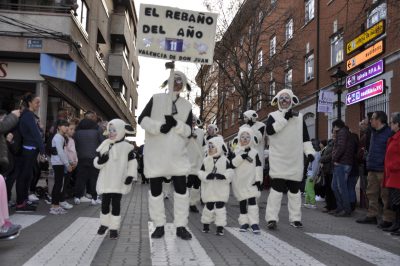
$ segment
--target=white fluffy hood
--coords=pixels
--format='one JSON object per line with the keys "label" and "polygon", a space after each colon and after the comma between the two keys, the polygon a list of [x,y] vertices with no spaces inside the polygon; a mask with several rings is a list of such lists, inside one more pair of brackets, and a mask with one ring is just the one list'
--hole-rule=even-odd
{"label": "white fluffy hood", "polygon": [[274,106],[278,105],[279,110],[282,111],[287,109],[282,109],[279,103],[279,97],[284,93],[288,93],[291,98],[292,99],[291,104],[287,110],[288,110],[292,108],[294,106],[299,104],[299,100],[297,96],[295,96],[292,90],[288,89],[284,89],[280,91],[279,91],[273,99],[272,98],[271,105]]}

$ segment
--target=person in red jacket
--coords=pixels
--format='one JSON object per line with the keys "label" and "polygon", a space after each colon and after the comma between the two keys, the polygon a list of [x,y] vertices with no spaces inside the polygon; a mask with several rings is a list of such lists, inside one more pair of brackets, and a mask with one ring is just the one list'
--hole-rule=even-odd
{"label": "person in red jacket", "polygon": [[394,132],[394,136],[390,137],[387,143],[387,147],[385,157],[385,163],[384,174],[383,187],[389,188],[390,206],[396,213],[395,220],[391,227],[382,230],[389,232],[393,232],[390,234],[400,236],[400,170],[400,111],[392,114],[390,123],[392,131]]}

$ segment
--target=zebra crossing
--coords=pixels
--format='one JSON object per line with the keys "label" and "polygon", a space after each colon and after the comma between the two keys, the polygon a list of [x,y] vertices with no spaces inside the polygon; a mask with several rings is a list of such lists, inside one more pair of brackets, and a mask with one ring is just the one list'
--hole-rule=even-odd
{"label": "zebra crossing", "polygon": [[[96,234],[99,223],[99,218],[87,217],[77,217],[71,224],[65,227],[50,241],[21,265],[27,266],[52,265],[97,265],[92,263],[95,256],[102,253],[101,244],[105,241],[114,241]],[[209,252],[204,241],[209,235],[203,233],[196,227],[189,225],[193,236],[192,241],[186,241],[176,238],[174,225],[170,223],[165,226],[165,237],[161,239],[151,239],[150,236],[155,227],[148,221],[148,231],[151,261],[151,265],[183,265],[203,265],[207,266],[222,265],[220,261],[215,262]],[[333,264],[320,258],[315,258],[289,241],[280,239],[279,234],[272,234],[265,230],[259,235],[255,235],[250,232],[239,232],[237,227],[227,226],[224,235],[232,241],[239,241],[249,250],[260,256],[266,265],[329,265]],[[327,244],[333,248],[356,257],[368,264],[391,266],[392,265],[400,265],[400,251],[396,254],[376,246],[372,243],[366,243],[348,236],[339,235],[304,232],[304,236],[314,241]],[[13,222],[21,224],[24,229],[34,224],[43,222],[44,215],[14,214],[10,218]],[[125,234],[122,228],[121,237]],[[135,265],[128,262],[126,265]],[[0,245],[0,254],[2,248]]]}

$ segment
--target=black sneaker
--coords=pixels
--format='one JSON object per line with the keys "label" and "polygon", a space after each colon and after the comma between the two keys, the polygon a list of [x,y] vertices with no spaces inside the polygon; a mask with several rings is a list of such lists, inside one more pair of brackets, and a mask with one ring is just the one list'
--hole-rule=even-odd
{"label": "black sneaker", "polygon": [[295,222],[291,222],[290,225],[296,228],[302,228],[303,226],[303,224],[299,221],[293,221]]}
{"label": "black sneaker", "polygon": [[271,230],[273,230],[277,228],[277,222],[273,220],[269,221],[267,223],[267,228]]}
{"label": "black sneaker", "polygon": [[336,217],[350,217],[351,215],[351,213],[347,212],[343,210],[344,211],[342,211],[333,215]]}
{"label": "black sneaker", "polygon": [[117,230],[110,230],[110,239],[113,239],[114,240],[118,238],[119,236],[119,235]]}
{"label": "black sneaker", "polygon": [[23,205],[19,207],[17,205],[16,210],[17,213],[31,212],[35,212],[37,208],[34,206],[26,204]]}
{"label": "black sneaker", "polygon": [[225,235],[224,234],[224,228],[222,226],[218,226],[217,228],[216,235],[221,236]]}
{"label": "black sneaker", "polygon": [[104,234],[108,228],[109,227],[107,227],[103,225],[101,225],[98,230],[97,233],[97,234],[101,235],[105,235]]}
{"label": "black sneaker", "polygon": [[260,234],[261,232],[258,224],[253,224],[252,226],[251,224],[251,229],[254,234]]}
{"label": "black sneaker", "polygon": [[371,217],[365,216],[367,217],[357,219],[356,222],[362,224],[377,224],[377,218],[375,217]]}
{"label": "black sneaker", "polygon": [[400,236],[400,230],[393,232],[389,233],[394,236]]}
{"label": "black sneaker", "polygon": [[386,229],[392,226],[392,222],[384,221],[382,221],[377,227],[380,229]]}
{"label": "black sneaker", "polygon": [[189,233],[185,227],[178,227],[176,230],[176,235],[182,239],[184,240],[188,240],[192,239],[192,235]]}
{"label": "black sneaker", "polygon": [[189,210],[191,211],[189,212],[198,213],[199,213],[199,211],[195,205],[191,206],[190,206]]}
{"label": "black sneaker", "polygon": [[202,232],[204,233],[208,233],[210,231],[209,224],[205,224],[204,223]]}
{"label": "black sneaker", "polygon": [[242,232],[247,232],[247,231],[249,227],[249,225],[248,224],[244,224],[240,227],[239,231]]}
{"label": "black sneaker", "polygon": [[156,227],[155,231],[151,234],[151,238],[157,238],[155,239],[163,237],[165,233],[164,228],[164,226],[159,226],[161,227]]}
{"label": "black sneaker", "polygon": [[400,229],[400,225],[395,223],[393,223],[391,227],[385,228],[383,228],[383,231],[388,232],[395,232],[399,230]]}
{"label": "black sneaker", "polygon": [[39,204],[39,201],[31,201],[27,200],[26,203],[28,205],[35,206],[36,208]]}

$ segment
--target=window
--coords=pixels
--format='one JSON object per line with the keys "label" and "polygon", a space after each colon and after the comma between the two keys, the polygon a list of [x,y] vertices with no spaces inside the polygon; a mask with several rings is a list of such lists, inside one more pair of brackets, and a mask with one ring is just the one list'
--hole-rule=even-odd
{"label": "window", "polygon": [[343,35],[344,34],[340,33],[331,38],[331,66],[333,66],[343,61]]}
{"label": "window", "polygon": [[285,28],[285,32],[286,40],[287,41],[293,38],[293,18],[291,18],[286,24]]}
{"label": "window", "polygon": [[248,66],[248,73],[251,73],[252,69],[252,64],[250,63],[249,62],[247,68]]}
{"label": "window", "polygon": [[262,106],[262,88],[260,84],[256,85],[258,86],[258,90],[257,101],[256,107],[257,111],[261,110]]}
{"label": "window", "polygon": [[249,38],[251,38],[252,34],[252,27],[250,24],[249,28],[248,33]]}
{"label": "window", "polygon": [[285,73],[285,88],[288,89],[292,89],[292,69],[288,69]]}
{"label": "window", "polygon": [[261,67],[262,67],[263,63],[263,52],[261,49],[258,55],[258,66]]}
{"label": "window", "polygon": [[129,28],[131,28],[131,21],[130,16],[127,8],[125,11],[125,15],[127,23]]}
{"label": "window", "polygon": [[123,56],[125,60],[127,65],[128,65],[128,69],[129,67],[129,62],[128,64],[129,60],[129,51],[127,46],[125,45],[124,44],[123,52]]}
{"label": "window", "polygon": [[241,102],[241,98],[239,98],[238,103],[238,117],[242,116],[241,115],[241,107],[242,109]]}
{"label": "window", "polygon": [[276,94],[276,85],[275,81],[271,81],[269,87],[269,96],[268,94],[269,101],[272,101],[273,98]]}
{"label": "window", "polygon": [[133,101],[132,97],[130,97],[129,102],[129,109],[131,113],[133,110]]}
{"label": "window", "polygon": [[276,54],[276,36],[275,36],[271,38],[270,41],[270,57],[271,57]]}
{"label": "window", "polygon": [[306,0],[305,5],[305,24],[306,24],[314,18],[314,0]]}
{"label": "window", "polygon": [[126,96],[126,87],[124,83],[122,83],[122,86],[120,94],[121,99],[123,100],[126,105],[126,98],[125,100]]}
{"label": "window", "polygon": [[369,28],[381,20],[386,18],[387,16],[387,5],[386,3],[382,3],[373,9],[369,14],[367,20],[367,28]]}
{"label": "window", "polygon": [[234,125],[235,123],[235,115],[234,108],[234,104],[232,104],[231,115],[231,125]]}
{"label": "window", "polygon": [[247,102],[247,110],[248,110],[252,109],[252,97],[250,96]]}
{"label": "window", "polygon": [[277,1],[278,0],[271,0],[271,5],[274,5]]}
{"label": "window", "polygon": [[260,11],[259,13],[258,22],[261,23],[263,19],[264,15],[263,11]]}
{"label": "window", "polygon": [[83,29],[87,32],[88,30],[88,14],[89,12],[87,4],[82,0],[77,0],[76,2],[78,6],[78,7],[76,11],[77,15],[77,19],[80,23],[81,24]]}
{"label": "window", "polygon": [[305,59],[305,83],[313,78],[314,70],[314,55],[312,54],[310,55],[308,55]]}
{"label": "window", "polygon": [[242,37],[241,35],[240,42],[240,47],[243,47],[244,39],[243,35]]}
{"label": "window", "polygon": [[228,129],[229,127],[229,118],[227,114],[225,117],[225,127],[223,128]]}

